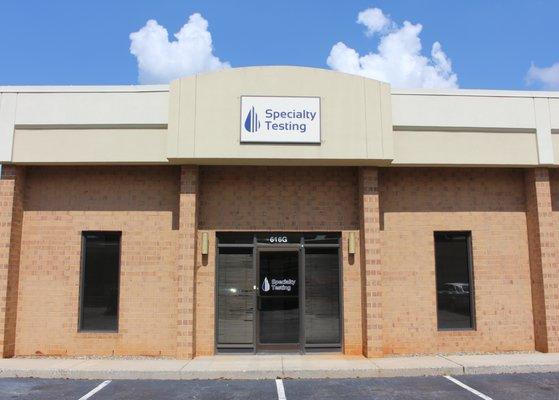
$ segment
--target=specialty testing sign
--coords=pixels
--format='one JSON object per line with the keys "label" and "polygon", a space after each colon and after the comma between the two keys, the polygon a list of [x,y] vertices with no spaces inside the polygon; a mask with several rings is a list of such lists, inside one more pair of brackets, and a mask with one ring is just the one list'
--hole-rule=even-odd
{"label": "specialty testing sign", "polygon": [[318,97],[241,96],[241,108],[240,129],[241,133],[240,138],[241,143],[321,143],[321,133],[320,98]]}

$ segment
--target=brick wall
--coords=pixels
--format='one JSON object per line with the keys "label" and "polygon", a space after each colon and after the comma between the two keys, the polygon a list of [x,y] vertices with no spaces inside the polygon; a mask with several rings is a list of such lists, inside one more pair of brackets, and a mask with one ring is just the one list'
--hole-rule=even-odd
{"label": "brick wall", "polygon": [[[359,245],[360,241],[359,231],[342,231],[342,276],[343,280],[342,284],[343,292],[342,306],[343,312],[343,329],[344,339],[343,348],[344,354],[351,355],[359,355],[363,354],[363,331],[362,327],[363,321],[362,291],[361,276],[361,250]],[[350,232],[353,232],[356,243],[354,255],[350,255],[348,250]]]}
{"label": "brick wall", "polygon": [[352,168],[284,167],[203,167],[200,172],[200,206],[199,229],[232,230],[329,230],[335,231],[357,229],[359,222],[359,216],[357,208],[356,170]]}
{"label": "brick wall", "polygon": [[[344,353],[350,354],[371,353],[393,354],[480,351],[534,350],[534,339],[528,237],[525,171],[510,169],[469,169],[431,168],[367,169],[373,176],[359,174],[357,168],[289,167],[27,167],[22,218],[19,286],[9,285],[18,298],[15,355],[40,354],[135,354],[177,356],[214,354],[215,232],[228,230],[297,231],[342,231],[343,281]],[[77,333],[81,243],[82,230],[122,230],[122,252],[119,333]],[[465,332],[437,332],[433,230],[472,230],[477,330]],[[348,255],[349,232],[367,245],[373,273],[370,286],[364,280],[363,255],[358,245],[355,256]],[[12,186],[1,180],[0,239],[7,227],[5,200],[12,197],[21,206]],[[372,325],[363,325],[365,286],[369,295],[380,290],[381,298],[372,301]],[[552,172],[554,224],[559,227],[559,173]],[[209,255],[201,256],[201,236],[206,231],[210,238]],[[0,247],[0,260],[15,265],[17,260]],[[365,192],[364,182],[375,183],[378,172],[378,185]],[[374,198],[362,202],[365,195]]]}
{"label": "brick wall", "polygon": [[[17,354],[159,354],[190,358],[193,350],[197,355],[214,354],[215,230],[210,230],[210,255],[200,255],[200,243],[193,240],[196,215],[197,187],[195,167],[183,167],[181,175],[176,169],[156,167],[110,167],[72,168],[35,167],[30,169],[27,185],[21,284],[22,291],[19,317]],[[207,206],[201,209],[201,227],[208,228],[250,230],[338,230],[342,227],[357,228],[356,173],[354,169],[289,168],[281,174],[271,168],[208,168],[201,168],[200,203]],[[119,334],[77,333],[81,230],[123,230],[122,265]],[[361,352],[361,320],[359,259],[347,254],[347,232],[344,231],[344,330],[346,353],[357,354]],[[239,186],[256,185],[261,196],[248,196],[252,192],[239,191]],[[145,294],[154,295],[153,282],[158,282],[159,298],[146,298]],[[188,262],[195,263],[195,285],[187,285],[193,275]],[[228,220],[221,216],[241,214],[240,218]],[[38,334],[41,326],[53,334]],[[39,296],[42,303],[38,309],[34,307]],[[252,210],[256,210],[259,218],[252,218]],[[189,249],[197,246],[197,255]],[[197,309],[192,315],[192,301]],[[270,207],[271,198],[277,202]]]}
{"label": "brick wall", "polygon": [[535,348],[539,351],[548,351],[548,326],[546,318],[546,299],[544,287],[544,270],[553,268],[553,263],[556,256],[553,251],[555,239],[554,234],[555,226],[553,217],[551,193],[549,174],[547,169],[531,169],[525,171],[527,225],[528,231],[531,277]]}
{"label": "brick wall", "polygon": [[182,166],[180,174],[179,223],[178,256],[177,275],[178,279],[177,306],[177,358],[192,358],[195,352],[195,310],[196,244],[198,189],[198,166]]}
{"label": "brick wall", "polygon": [[[196,318],[195,333],[196,355],[210,355],[214,354],[215,333],[215,291],[216,267],[215,263],[216,257],[216,251],[215,231],[198,231],[198,244],[197,248],[198,254],[196,258],[196,307],[195,312]],[[204,232],[208,234],[209,244],[209,255],[201,255],[201,246],[202,236]]]}
{"label": "brick wall", "polygon": [[[527,235],[523,171],[498,169],[453,169],[402,168],[382,170],[380,176],[382,267],[383,290],[383,350],[385,354],[398,353],[424,353],[472,351],[479,352],[522,350],[534,350],[534,345],[528,244]],[[437,332],[434,245],[434,230],[472,230],[473,264],[477,329],[473,331],[453,332]]]}
{"label": "brick wall", "polygon": [[[547,204],[543,204],[543,208],[547,213],[545,217],[547,224],[540,229],[545,235],[541,241],[542,243],[542,294],[545,310],[547,351],[552,352],[559,352],[559,233],[556,232],[559,228],[559,171],[550,168],[549,173],[550,186],[543,184],[547,191],[545,196],[541,196],[541,202],[551,202],[551,207]],[[545,171],[538,170],[536,176],[541,176]],[[549,223],[549,214],[551,214],[551,223]],[[547,195],[551,191],[551,199]],[[544,175],[540,180],[546,179]]]}
{"label": "brick wall", "polygon": [[5,165],[2,169],[0,179],[0,354],[4,357],[10,357],[14,355],[15,347],[16,325],[20,255],[23,211],[23,201],[25,177],[25,168],[9,165]]}
{"label": "brick wall", "polygon": [[[177,241],[179,186],[179,169],[171,167],[29,167],[27,171],[19,286],[16,355],[40,354],[59,355],[97,354],[101,355],[126,354],[175,356],[177,345]],[[82,230],[122,230],[120,306],[119,333],[77,333],[81,243]]]}
{"label": "brick wall", "polygon": [[379,182],[378,177],[378,168],[364,167],[359,169],[359,202],[360,218],[361,275],[363,318],[362,328],[363,332],[363,354],[370,358],[382,354],[382,330],[383,318],[382,313],[383,309],[382,298],[382,272],[380,240]]}

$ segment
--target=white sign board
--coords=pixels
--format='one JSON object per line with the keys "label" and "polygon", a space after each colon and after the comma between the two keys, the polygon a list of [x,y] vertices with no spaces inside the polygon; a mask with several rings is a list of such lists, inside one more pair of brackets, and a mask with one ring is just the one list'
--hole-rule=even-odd
{"label": "white sign board", "polygon": [[275,97],[253,96],[242,96],[241,100],[240,137],[241,143],[271,142],[276,143],[320,143],[321,135],[320,97]]}

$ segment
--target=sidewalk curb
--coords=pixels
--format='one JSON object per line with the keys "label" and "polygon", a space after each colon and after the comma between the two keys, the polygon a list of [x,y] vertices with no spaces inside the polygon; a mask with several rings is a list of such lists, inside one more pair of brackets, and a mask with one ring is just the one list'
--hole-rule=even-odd
{"label": "sidewalk curb", "polygon": [[480,366],[464,367],[464,375],[490,374],[503,374],[526,373],[544,373],[559,372],[559,365],[553,364],[548,365],[535,365],[497,366]]}
{"label": "sidewalk curb", "polygon": [[381,376],[378,369],[374,368],[368,369],[348,369],[334,370],[330,369],[296,370],[285,370],[280,377],[283,379],[340,379],[363,378],[377,378]]}
{"label": "sidewalk curb", "polygon": [[29,369],[8,369],[0,370],[0,378],[32,378],[55,379],[106,380],[200,380],[233,379],[256,380],[281,378],[286,379],[325,379],[395,377],[409,377],[455,375],[529,373],[538,373],[559,372],[559,365],[520,365],[518,366],[482,366],[463,368],[459,366],[452,368],[404,368],[400,369],[392,368],[380,369],[329,370],[325,369],[307,370],[296,370],[286,371],[276,370],[258,371],[254,370],[248,371],[237,370],[221,371],[152,371],[116,370],[97,370],[41,369],[37,370]]}
{"label": "sidewalk curb", "polygon": [[463,375],[464,371],[462,367],[458,366],[456,367],[434,368],[412,368],[400,370],[398,369],[382,369],[379,371],[380,375],[378,376],[387,378],[398,377],[407,377],[430,376],[459,375]]}

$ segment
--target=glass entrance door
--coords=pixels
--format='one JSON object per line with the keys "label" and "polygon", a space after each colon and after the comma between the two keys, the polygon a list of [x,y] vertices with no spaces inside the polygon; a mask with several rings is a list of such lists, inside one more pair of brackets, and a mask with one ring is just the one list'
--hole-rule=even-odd
{"label": "glass entrance door", "polygon": [[267,249],[258,251],[258,276],[257,303],[258,315],[257,336],[258,340],[257,344],[258,350],[296,351],[300,350],[300,298],[299,293],[300,255],[298,250],[288,249]]}
{"label": "glass entrance door", "polygon": [[341,237],[339,233],[301,232],[223,232],[217,234],[216,307],[216,351],[220,353],[270,351],[289,352],[339,351],[342,347],[341,268]]}

